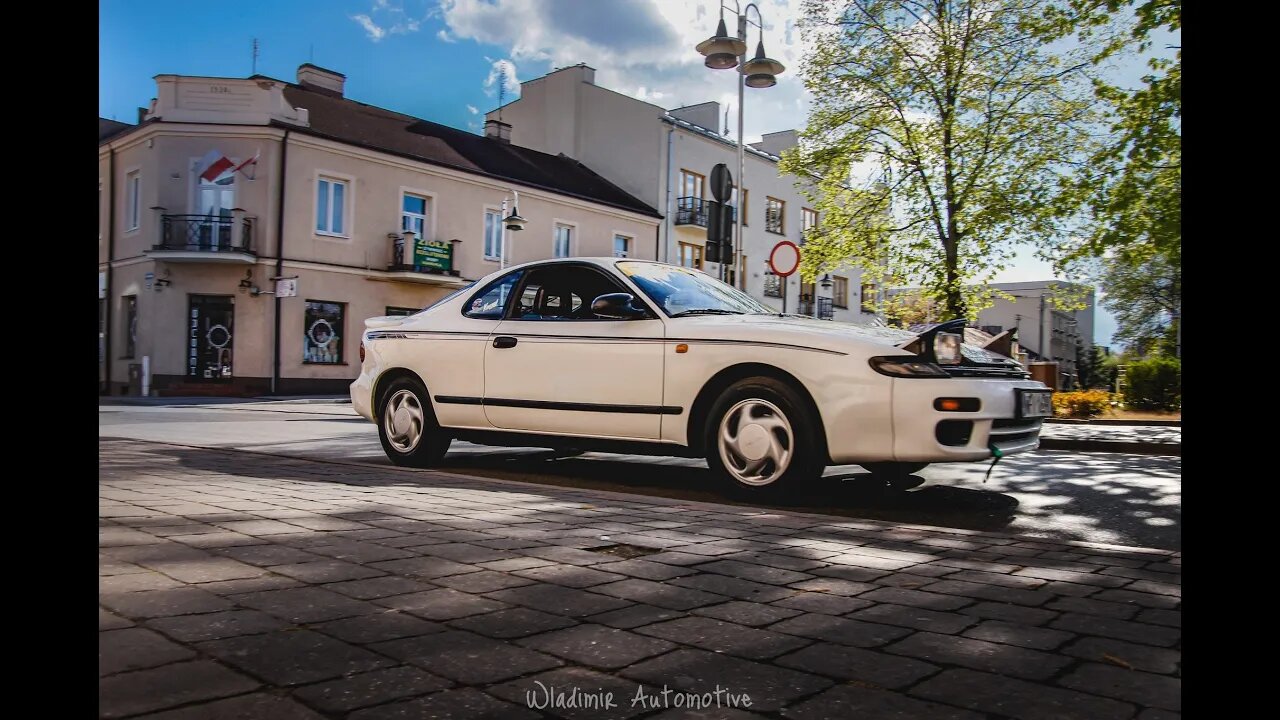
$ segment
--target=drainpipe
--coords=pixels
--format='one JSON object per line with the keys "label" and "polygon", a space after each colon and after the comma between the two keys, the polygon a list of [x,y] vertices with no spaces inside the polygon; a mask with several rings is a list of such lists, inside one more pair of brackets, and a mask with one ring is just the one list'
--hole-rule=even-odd
{"label": "drainpipe", "polygon": [[667,171],[666,182],[666,195],[663,227],[664,231],[663,262],[670,262],[670,252],[672,244],[671,232],[672,200],[672,160],[674,124],[668,127],[667,140],[666,167]]}
{"label": "drainpipe", "polygon": [[[283,135],[279,176],[276,225],[276,264],[275,277],[283,277],[283,249],[284,227],[285,195],[288,139],[290,130],[286,128]],[[282,311],[281,298],[274,294],[274,319],[273,364],[270,391],[272,395],[277,394],[280,377],[281,335],[281,317]]]}
{"label": "drainpipe", "polygon": [[113,303],[113,273],[115,226],[115,199],[114,148],[109,145],[108,198],[109,207],[108,218],[108,259],[106,272],[105,306],[104,329],[104,354],[105,394],[110,397],[112,385],[112,342],[113,338],[112,325],[113,315],[112,311]]}

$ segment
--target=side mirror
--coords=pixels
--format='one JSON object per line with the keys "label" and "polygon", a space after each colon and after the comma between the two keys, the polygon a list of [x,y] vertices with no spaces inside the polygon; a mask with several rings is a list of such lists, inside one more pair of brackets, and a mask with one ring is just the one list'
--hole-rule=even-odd
{"label": "side mirror", "polygon": [[611,293],[598,296],[592,301],[591,310],[597,317],[624,320],[645,318],[649,316],[648,312],[644,309],[633,305],[635,297],[628,293]]}

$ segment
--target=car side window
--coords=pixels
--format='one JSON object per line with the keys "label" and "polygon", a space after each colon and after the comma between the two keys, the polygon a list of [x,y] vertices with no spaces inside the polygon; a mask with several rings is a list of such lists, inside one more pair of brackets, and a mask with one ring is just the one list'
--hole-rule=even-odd
{"label": "car side window", "polygon": [[508,300],[523,274],[523,270],[516,270],[492,282],[473,296],[464,308],[463,314],[469,318],[498,320],[502,319]]}
{"label": "car side window", "polygon": [[559,264],[532,270],[521,288],[519,300],[513,306],[510,317],[519,320],[589,320],[600,319],[589,310],[592,302],[598,295],[626,291],[623,287],[609,278],[603,273],[588,267]]}

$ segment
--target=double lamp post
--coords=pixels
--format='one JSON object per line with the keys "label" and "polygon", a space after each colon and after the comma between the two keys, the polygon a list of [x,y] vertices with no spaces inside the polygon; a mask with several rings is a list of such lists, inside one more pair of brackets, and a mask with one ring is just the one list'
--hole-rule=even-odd
{"label": "double lamp post", "polygon": [[[752,2],[744,8],[735,0],[733,10],[737,18],[737,36],[728,35],[724,14],[727,5],[721,1],[719,21],[715,35],[696,45],[697,51],[705,57],[704,65],[717,70],[739,68],[738,95],[738,166],[736,202],[736,249],[741,252],[743,237],[744,210],[741,199],[745,196],[744,105],[744,87],[767,88],[776,85],[776,77],[786,69],[780,62],[766,57],[763,46],[763,20],[758,7]],[[755,58],[746,60],[748,23],[754,24],[759,31]],[[725,280],[726,263],[722,262],[720,266],[720,280]],[[749,13],[755,9],[756,21],[750,22]],[[732,263],[733,254],[727,259]]]}

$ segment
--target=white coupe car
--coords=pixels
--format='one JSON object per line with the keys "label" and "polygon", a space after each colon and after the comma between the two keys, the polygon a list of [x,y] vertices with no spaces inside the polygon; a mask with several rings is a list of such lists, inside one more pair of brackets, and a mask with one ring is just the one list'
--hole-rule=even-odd
{"label": "white coupe car", "polygon": [[395,464],[423,467],[439,462],[454,438],[482,444],[704,457],[715,474],[746,491],[760,491],[819,477],[827,465],[857,464],[875,473],[912,473],[930,463],[982,460],[1037,448],[1042,419],[1050,414],[1050,391],[1011,359],[962,343],[963,322],[943,323],[921,334],[778,314],[746,294],[699,271],[657,262],[612,258],[570,258],[529,263],[496,272],[414,315],[368,319],[360,348],[362,370],[350,389],[355,410],[377,425],[384,450]]}

